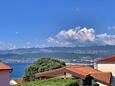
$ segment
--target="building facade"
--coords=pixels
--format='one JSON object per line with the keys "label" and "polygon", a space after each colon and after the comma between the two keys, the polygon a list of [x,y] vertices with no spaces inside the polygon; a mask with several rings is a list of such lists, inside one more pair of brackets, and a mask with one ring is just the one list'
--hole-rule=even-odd
{"label": "building facade", "polygon": [[[103,58],[99,60],[96,61],[95,68],[101,71],[106,72],[111,72],[112,73],[111,86],[115,86],[115,56],[110,57],[104,58]],[[99,83],[100,85],[101,86],[106,86],[108,85],[103,85]]]}
{"label": "building facade", "polygon": [[7,65],[3,63],[0,63],[0,86],[9,86],[10,76],[11,71],[12,73],[12,68]]}

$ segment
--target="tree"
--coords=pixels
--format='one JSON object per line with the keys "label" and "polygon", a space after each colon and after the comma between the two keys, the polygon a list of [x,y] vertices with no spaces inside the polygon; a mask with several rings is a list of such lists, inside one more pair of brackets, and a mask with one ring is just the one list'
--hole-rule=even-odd
{"label": "tree", "polygon": [[28,66],[25,70],[24,75],[24,80],[27,81],[32,81],[36,78],[34,78],[34,74],[37,73],[46,71],[59,68],[64,67],[66,65],[65,62],[59,60],[48,58],[42,58],[36,61],[32,64]]}

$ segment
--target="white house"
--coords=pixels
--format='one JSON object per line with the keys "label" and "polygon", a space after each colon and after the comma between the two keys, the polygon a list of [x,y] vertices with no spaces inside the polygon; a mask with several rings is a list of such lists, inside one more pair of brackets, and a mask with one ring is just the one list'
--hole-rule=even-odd
{"label": "white house", "polygon": [[0,86],[9,86],[10,76],[11,71],[12,73],[12,68],[7,65],[3,63],[0,63]]}
{"label": "white house", "polygon": [[[110,56],[112,57],[103,58],[96,61],[95,68],[101,71],[106,72],[111,72],[112,73],[111,86],[115,86],[115,56]],[[99,86],[107,86],[105,85],[99,84],[101,85]]]}

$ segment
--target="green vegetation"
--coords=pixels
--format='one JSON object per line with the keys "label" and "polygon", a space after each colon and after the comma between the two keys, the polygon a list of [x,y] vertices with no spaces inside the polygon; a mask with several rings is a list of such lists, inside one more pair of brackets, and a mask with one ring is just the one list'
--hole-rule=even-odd
{"label": "green vegetation", "polygon": [[34,75],[36,73],[42,72],[54,69],[60,68],[65,66],[65,62],[54,59],[48,58],[42,58],[38,60],[34,62],[34,63],[30,65],[25,69],[24,78],[25,81],[31,81],[35,80]]}
{"label": "green vegetation", "polygon": [[15,85],[18,86],[79,86],[79,80],[75,79],[64,79],[66,80],[62,79],[48,79],[46,80],[38,80],[27,83],[23,83],[19,85]]}

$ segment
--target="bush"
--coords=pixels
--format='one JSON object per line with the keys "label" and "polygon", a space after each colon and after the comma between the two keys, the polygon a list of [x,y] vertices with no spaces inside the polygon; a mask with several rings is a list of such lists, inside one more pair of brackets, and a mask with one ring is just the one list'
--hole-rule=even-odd
{"label": "bush", "polygon": [[100,85],[96,83],[94,84],[92,85],[94,86],[98,86]]}
{"label": "bush", "polygon": [[79,80],[75,80],[75,81],[70,82],[65,85],[66,86],[79,86]]}
{"label": "bush", "polygon": [[71,83],[64,85],[67,86],[79,86],[79,84],[74,82],[75,83]]}
{"label": "bush", "polygon": [[[79,80],[75,79],[47,79],[45,80],[37,80],[30,82],[28,82],[17,85],[15,86],[74,86],[69,84],[71,83],[76,83],[74,82],[78,83]],[[78,85],[73,85],[76,86],[80,86]],[[67,85],[68,84],[70,85]]]}
{"label": "bush", "polygon": [[28,66],[25,70],[24,75],[24,81],[31,81],[35,80],[34,75],[36,73],[47,71],[54,69],[60,68],[65,66],[66,65],[65,62],[54,59],[48,58],[42,58],[36,61],[32,64]]}

